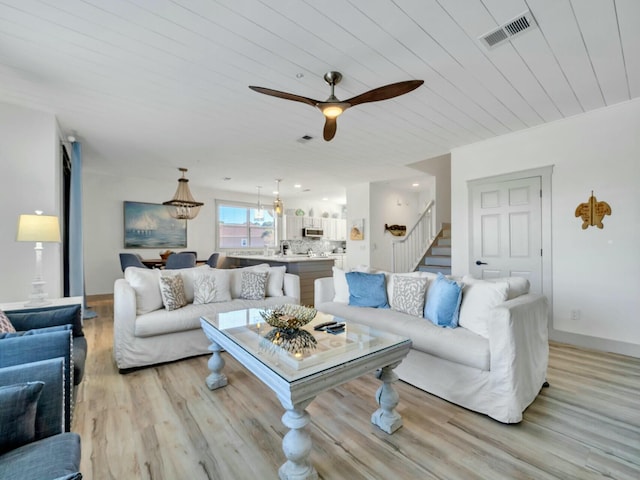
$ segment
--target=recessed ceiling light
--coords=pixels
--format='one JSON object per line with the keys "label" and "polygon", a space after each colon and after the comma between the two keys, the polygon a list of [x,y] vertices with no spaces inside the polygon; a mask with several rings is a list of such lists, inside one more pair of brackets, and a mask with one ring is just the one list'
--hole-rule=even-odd
{"label": "recessed ceiling light", "polygon": [[299,79],[304,77],[304,73],[300,72],[296,74],[296,78],[298,78]]}
{"label": "recessed ceiling light", "polygon": [[414,183],[413,182],[412,187],[417,187],[421,184],[417,183]]}
{"label": "recessed ceiling light", "polygon": [[294,188],[301,188],[301,184],[294,184]]}
{"label": "recessed ceiling light", "polygon": [[323,197],[322,199],[323,201],[327,201],[330,200],[326,197]]}

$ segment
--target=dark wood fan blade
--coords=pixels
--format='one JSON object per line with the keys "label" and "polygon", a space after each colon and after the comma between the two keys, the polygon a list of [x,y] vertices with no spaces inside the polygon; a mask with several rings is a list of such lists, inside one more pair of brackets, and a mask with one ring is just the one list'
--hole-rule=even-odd
{"label": "dark wood fan blade", "polygon": [[254,86],[249,86],[249,88],[255,91],[263,94],[285,99],[305,103],[315,107],[319,101],[306,97],[289,93],[266,88],[262,87]]}
{"label": "dark wood fan blade", "polygon": [[411,80],[391,84],[374,89],[344,101],[352,106],[364,103],[384,100],[396,97],[407,93],[421,86],[425,82],[422,80]]}
{"label": "dark wood fan blade", "polygon": [[336,118],[332,118],[326,117],[326,120],[323,132],[324,140],[329,141],[333,139],[335,135],[337,127],[337,123]]}

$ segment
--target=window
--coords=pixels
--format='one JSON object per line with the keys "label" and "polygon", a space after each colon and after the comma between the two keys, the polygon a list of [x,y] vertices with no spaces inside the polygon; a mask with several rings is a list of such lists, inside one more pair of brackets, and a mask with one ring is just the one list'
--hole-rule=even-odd
{"label": "window", "polygon": [[262,248],[266,245],[274,246],[274,219],[271,212],[262,209],[263,219],[257,218],[258,210],[254,205],[237,202],[225,201],[216,201],[218,222],[217,235],[217,242],[218,248],[239,249],[251,249]]}

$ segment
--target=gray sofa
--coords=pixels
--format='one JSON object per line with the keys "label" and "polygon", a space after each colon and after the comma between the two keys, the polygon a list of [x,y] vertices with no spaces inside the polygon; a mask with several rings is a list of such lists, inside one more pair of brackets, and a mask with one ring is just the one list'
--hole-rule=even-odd
{"label": "gray sofa", "polygon": [[[248,308],[260,308],[288,303],[300,304],[300,281],[297,275],[285,273],[285,267],[270,267],[267,263],[251,267],[232,269],[213,269],[207,265],[172,271],[128,267],[125,271],[125,278],[116,280],[114,287],[114,338],[113,355],[121,374],[136,368],[209,353],[210,342],[201,329],[200,316],[213,316],[217,313]],[[160,276],[178,274],[182,276],[187,306],[169,311],[163,305],[159,283]],[[268,273],[264,299],[249,300],[241,298],[241,278],[244,271],[262,271]],[[216,297],[211,303],[195,304],[196,284],[202,276],[211,276],[224,301]]]}
{"label": "gray sofa", "polygon": [[[348,304],[348,292],[344,293],[345,280],[338,278],[345,273],[334,268],[334,278],[323,278],[315,280],[315,307],[320,311],[380,329],[408,337],[414,343],[408,356],[395,370],[401,380],[458,405],[487,415],[503,423],[516,423],[521,421],[523,412],[536,397],[545,383],[548,358],[548,338],[547,334],[548,308],[546,297],[528,293],[528,282],[514,277],[504,279],[506,298],[499,302],[483,300],[483,289],[492,287],[468,277],[461,279],[466,285],[463,290],[460,316],[470,320],[476,314],[485,323],[486,337],[463,327],[443,329],[424,318],[397,311],[392,308],[357,307]],[[394,275],[385,272],[391,300]],[[429,278],[429,286],[435,278],[433,274],[411,273]]]}

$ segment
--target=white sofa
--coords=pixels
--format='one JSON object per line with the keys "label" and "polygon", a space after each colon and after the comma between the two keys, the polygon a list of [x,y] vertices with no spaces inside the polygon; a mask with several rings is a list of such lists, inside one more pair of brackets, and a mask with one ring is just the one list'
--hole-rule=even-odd
{"label": "white sofa", "polygon": [[[413,345],[407,357],[395,370],[401,380],[453,403],[489,416],[503,423],[516,423],[522,420],[523,412],[534,400],[545,382],[548,360],[548,305],[546,297],[529,293],[529,282],[520,278],[496,279],[496,285],[504,285],[504,296],[495,295],[494,287],[485,285],[494,282],[476,280],[469,277],[462,277],[463,291],[459,317],[485,324],[484,336],[463,327],[447,328],[436,326],[429,320],[397,311],[390,309],[348,306],[348,287],[341,271],[334,268],[334,278],[323,278],[315,280],[315,307],[320,311],[367,325],[411,338]],[[395,274],[386,273],[388,298],[392,299],[393,279]],[[437,276],[427,273],[415,272],[409,275],[428,277],[430,286]]]}
{"label": "white sofa", "polygon": [[[210,342],[203,333],[200,324],[200,316],[212,316],[217,313],[248,308],[259,308],[288,303],[300,304],[300,281],[297,275],[285,273],[285,267],[271,267],[265,264],[251,267],[234,269],[212,269],[208,265],[178,270],[163,270],[129,267],[125,271],[124,278],[115,280],[114,291],[114,333],[113,354],[116,363],[121,372],[134,368],[210,353],[208,349]],[[160,288],[160,275],[182,275],[187,306],[170,311],[164,308]],[[265,298],[261,300],[248,300],[241,298],[241,273],[247,270],[260,270],[268,272]],[[194,304],[194,279],[201,278],[204,273],[215,278],[218,297],[225,300],[212,303]]]}

